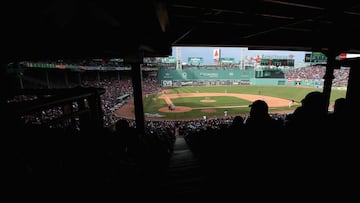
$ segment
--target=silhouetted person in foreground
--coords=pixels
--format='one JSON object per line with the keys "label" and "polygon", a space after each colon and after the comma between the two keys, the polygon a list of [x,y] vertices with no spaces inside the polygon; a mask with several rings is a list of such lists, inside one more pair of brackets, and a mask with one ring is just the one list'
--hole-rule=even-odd
{"label": "silhouetted person in foreground", "polygon": [[339,98],[335,100],[334,109],[334,114],[342,114],[347,112],[347,102],[345,98]]}
{"label": "silhouetted person in foreground", "polygon": [[249,130],[254,130],[258,132],[261,131],[267,131],[276,128],[280,127],[281,123],[271,118],[268,112],[268,106],[266,102],[262,100],[257,100],[252,103],[252,104],[248,106],[251,107],[250,114],[249,118],[246,120],[245,125]]}
{"label": "silhouetted person in foreground", "polygon": [[347,101],[345,98],[339,98],[335,100],[334,109],[333,113],[331,114],[329,114],[328,118],[329,126],[330,130],[333,129],[337,128],[341,130],[348,130],[348,129],[351,125],[351,119],[352,117],[348,114],[350,113]]}
{"label": "silhouetted person in foreground", "polygon": [[134,159],[139,159],[141,146],[141,141],[139,137],[134,128],[131,128],[126,120],[118,120],[115,124],[116,134],[115,132],[118,142],[119,140],[119,147],[121,147],[127,155]]}
{"label": "silhouetted person in foreground", "polygon": [[246,134],[245,129],[244,118],[242,116],[238,115],[236,116],[235,116],[233,120],[231,125],[228,128],[226,132],[224,132],[224,135],[231,137],[229,141],[229,142],[233,142],[234,140],[232,139],[236,138],[240,138],[239,137]]}
{"label": "silhouetted person in foreground", "polygon": [[230,128],[236,129],[240,129],[244,127],[244,118],[242,116],[238,115],[239,116],[235,116],[235,118],[233,120],[232,125],[231,123]]}
{"label": "silhouetted person in foreground", "polygon": [[324,94],[318,91],[314,91],[307,94],[301,101],[301,106],[295,109],[294,113],[288,116],[288,120],[287,125],[289,127],[294,129],[292,130],[299,130],[303,131],[305,130],[309,133],[322,129],[324,126],[327,115],[327,109]]}

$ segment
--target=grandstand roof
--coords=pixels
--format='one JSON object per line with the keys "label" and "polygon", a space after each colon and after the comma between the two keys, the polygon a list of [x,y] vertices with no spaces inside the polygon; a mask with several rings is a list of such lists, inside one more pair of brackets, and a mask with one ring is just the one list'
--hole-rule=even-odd
{"label": "grandstand roof", "polygon": [[219,1],[207,0],[186,0],[112,1],[90,0],[92,1],[69,0],[59,1],[51,0],[39,3],[25,1],[13,0],[2,4],[2,51],[6,60],[37,58],[73,58],[96,57],[113,57],[135,55],[142,49],[147,56],[171,55],[171,46],[211,46],[248,47],[256,49],[305,50],[325,51],[329,49],[338,50],[342,52],[360,53],[360,22],[360,3],[356,0],[328,1],[298,0],[249,0],[237,1],[223,0]]}

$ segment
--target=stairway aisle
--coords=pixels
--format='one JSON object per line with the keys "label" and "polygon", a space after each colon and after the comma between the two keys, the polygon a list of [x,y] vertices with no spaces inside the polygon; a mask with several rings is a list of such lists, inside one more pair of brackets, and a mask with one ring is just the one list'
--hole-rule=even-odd
{"label": "stairway aisle", "polygon": [[173,198],[187,198],[199,196],[203,194],[207,179],[197,159],[196,159],[186,143],[185,139],[182,137],[177,137],[175,142],[174,151],[171,159],[169,164],[168,175],[167,179],[164,183],[164,189],[167,195]]}

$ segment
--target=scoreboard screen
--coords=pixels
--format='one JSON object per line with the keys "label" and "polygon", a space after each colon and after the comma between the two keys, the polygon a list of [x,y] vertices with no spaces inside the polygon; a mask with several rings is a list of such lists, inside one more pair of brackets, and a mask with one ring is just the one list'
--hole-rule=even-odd
{"label": "scoreboard screen", "polygon": [[294,65],[294,59],[261,59],[261,60],[260,64],[264,66],[289,66],[293,67]]}

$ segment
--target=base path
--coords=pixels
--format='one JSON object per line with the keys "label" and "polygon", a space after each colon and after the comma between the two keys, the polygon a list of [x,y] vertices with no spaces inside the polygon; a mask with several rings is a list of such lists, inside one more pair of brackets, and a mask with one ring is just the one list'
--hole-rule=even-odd
{"label": "base path", "polygon": [[215,96],[213,97],[220,96],[230,96],[250,101],[252,102],[259,99],[262,100],[266,101],[266,102],[270,108],[273,107],[279,107],[288,106],[289,102],[289,100],[274,97],[268,96],[258,95],[246,94],[226,93],[180,93],[178,94],[163,94],[158,98],[160,99],[164,99],[168,105],[172,104],[171,98],[172,99],[176,98],[189,97],[208,97]]}

